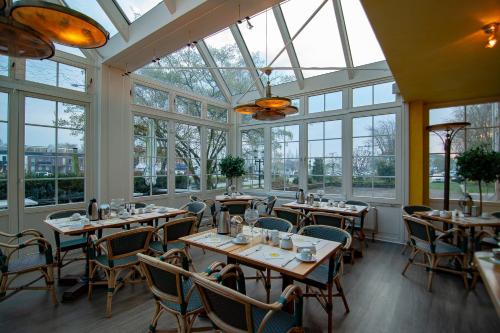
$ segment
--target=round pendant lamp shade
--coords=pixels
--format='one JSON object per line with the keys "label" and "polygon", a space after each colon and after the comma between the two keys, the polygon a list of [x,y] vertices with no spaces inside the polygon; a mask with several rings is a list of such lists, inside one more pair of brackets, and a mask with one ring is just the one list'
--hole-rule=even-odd
{"label": "round pendant lamp shade", "polygon": [[285,114],[282,113],[278,111],[272,110],[264,110],[256,113],[252,116],[253,119],[263,121],[272,121],[279,120],[285,118]]}
{"label": "round pendant lamp shade", "polygon": [[55,48],[53,44],[49,39],[37,32],[21,24],[15,22],[8,18],[0,17],[0,54],[7,55],[13,57],[39,59],[45,59],[54,56]]}
{"label": "round pendant lamp shade", "polygon": [[79,12],[69,8],[55,4],[43,1],[33,1],[23,0],[15,3],[11,10],[11,15],[14,20],[29,27],[38,32],[44,35],[54,42],[72,47],[76,47],[85,49],[90,48],[97,48],[106,44],[109,38],[109,34],[101,25],[91,18]]}
{"label": "round pendant lamp shade", "polygon": [[252,115],[261,110],[262,110],[262,108],[254,104],[245,104],[235,107],[234,110],[235,112],[246,115]]}
{"label": "round pendant lamp shade", "polygon": [[289,107],[282,108],[278,110],[277,111],[284,114],[286,116],[298,113],[299,111],[297,107],[293,106],[287,106]]}
{"label": "round pendant lamp shade", "polygon": [[291,105],[291,100],[287,98],[277,97],[269,97],[271,96],[255,100],[255,104],[263,108],[282,108],[287,107]]}

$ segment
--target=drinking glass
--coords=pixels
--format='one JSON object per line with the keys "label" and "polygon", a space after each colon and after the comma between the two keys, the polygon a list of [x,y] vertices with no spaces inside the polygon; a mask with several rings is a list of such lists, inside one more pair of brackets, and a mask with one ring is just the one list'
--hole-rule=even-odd
{"label": "drinking glass", "polygon": [[318,189],[317,194],[319,198],[320,207],[322,204],[322,199],[325,193],[325,191],[323,190],[319,190]]}
{"label": "drinking glass", "polygon": [[259,213],[257,209],[256,209],[249,208],[245,210],[245,212],[244,216],[245,220],[251,228],[251,234],[253,238],[253,230],[254,226],[257,221],[259,217]]}

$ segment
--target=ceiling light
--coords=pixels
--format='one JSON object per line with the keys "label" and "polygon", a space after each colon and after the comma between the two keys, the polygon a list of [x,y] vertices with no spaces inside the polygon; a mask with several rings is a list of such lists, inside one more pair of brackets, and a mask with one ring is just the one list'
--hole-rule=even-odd
{"label": "ceiling light", "polygon": [[[7,7],[2,13],[2,35],[0,39],[0,53],[10,56],[28,58],[42,59],[52,57],[54,53],[54,47],[53,42],[72,47],[87,49],[100,47],[106,44],[109,38],[109,33],[98,23],[91,18],[73,9],[45,1],[21,0],[12,5],[12,1],[0,0],[0,7]],[[5,36],[6,31],[10,37]]]}
{"label": "ceiling light", "polygon": [[285,118],[285,114],[282,113],[276,110],[268,109],[266,109],[255,113],[252,117],[253,119],[263,121],[274,121],[279,120]]}
{"label": "ceiling light", "polygon": [[245,105],[240,105],[235,107],[234,110],[235,112],[246,115],[252,115],[261,110],[262,110],[262,108],[254,104],[243,104]]}
{"label": "ceiling light", "polygon": [[493,48],[497,43],[497,33],[499,29],[499,23],[495,22],[487,25],[482,28],[484,32],[488,35],[488,40],[485,46],[487,48]]}

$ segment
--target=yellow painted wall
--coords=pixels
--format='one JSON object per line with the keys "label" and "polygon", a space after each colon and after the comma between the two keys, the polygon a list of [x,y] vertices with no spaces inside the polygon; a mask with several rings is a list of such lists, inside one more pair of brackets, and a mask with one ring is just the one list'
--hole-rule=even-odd
{"label": "yellow painted wall", "polygon": [[409,102],[409,204],[420,205],[428,205],[429,201],[428,172],[428,165],[429,161],[428,156],[428,134],[426,130],[428,123],[428,111],[423,101]]}

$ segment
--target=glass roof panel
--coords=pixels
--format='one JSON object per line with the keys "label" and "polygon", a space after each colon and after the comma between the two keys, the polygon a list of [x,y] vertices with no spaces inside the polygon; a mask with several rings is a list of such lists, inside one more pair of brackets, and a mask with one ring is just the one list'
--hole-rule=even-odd
{"label": "glass roof panel", "polygon": [[[230,30],[227,28],[211,36],[204,39],[205,42],[215,62],[218,67],[247,67],[238,47]],[[250,74],[249,70],[241,69],[220,69],[222,75],[232,95],[242,94],[256,89]]]}
{"label": "glass roof panel", "polygon": [[[257,67],[265,67],[278,53],[284,47],[284,43],[272,10],[269,9],[252,17],[250,21],[253,26],[253,29],[248,29],[246,23],[239,25],[239,28],[254,62]],[[274,70],[270,76],[271,84],[276,85],[296,80],[293,70]],[[286,49],[272,65],[271,67],[292,67],[286,51]],[[266,15],[267,17],[267,61],[266,58]],[[267,83],[267,79],[262,74],[261,78],[263,83]]]}
{"label": "glass roof panel", "polygon": [[385,57],[382,51],[364,11],[361,4],[358,0],[341,0],[342,9],[346,26],[350,46],[353,60],[354,66],[359,66],[383,60],[385,60]]}
{"label": "glass roof panel", "polygon": [[117,2],[122,11],[126,16],[129,22],[134,22],[138,18],[143,15],[154,7],[164,0],[113,0]]}
{"label": "glass roof panel", "polygon": [[[346,65],[332,1],[328,1],[295,39],[293,43],[300,66],[307,67],[345,67]],[[323,0],[311,0],[305,1],[295,0],[291,0],[281,5],[281,6],[286,23],[292,37],[309,18],[315,10],[319,7]],[[334,70],[302,70],[304,77],[311,77],[331,72]]]}
{"label": "glass roof panel", "polygon": [[84,54],[82,53],[80,49],[60,44],[54,43],[56,50],[62,51],[67,53],[75,55],[81,57],[86,58]]}
{"label": "glass roof panel", "polygon": [[162,58],[155,64],[150,64],[136,71],[135,73],[141,75],[175,86],[185,90],[200,94],[200,95],[226,101],[217,84],[208,69],[202,68],[207,66],[196,48],[185,47]]}
{"label": "glass roof panel", "polygon": [[100,24],[110,33],[110,37],[114,36],[118,31],[96,0],[64,0],[67,6],[80,12],[92,18]]}

